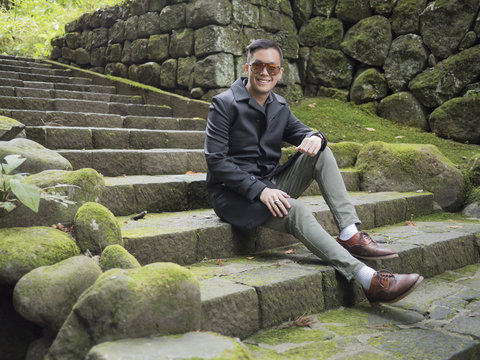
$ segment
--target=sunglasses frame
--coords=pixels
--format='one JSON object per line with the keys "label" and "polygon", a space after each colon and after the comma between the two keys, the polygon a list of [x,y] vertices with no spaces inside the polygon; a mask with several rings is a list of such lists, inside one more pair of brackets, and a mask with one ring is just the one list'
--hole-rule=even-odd
{"label": "sunglasses frame", "polygon": [[[248,64],[252,72],[256,74],[261,74],[263,71],[265,67],[266,67],[268,74],[273,77],[274,76],[278,75],[280,72],[281,66],[279,65],[267,63],[257,62],[253,62],[255,63]],[[260,71],[254,70],[255,65],[256,66],[260,66],[261,65],[262,66]],[[272,70],[276,72],[272,74],[271,70],[270,72],[271,67],[270,69],[271,66],[274,70]]]}

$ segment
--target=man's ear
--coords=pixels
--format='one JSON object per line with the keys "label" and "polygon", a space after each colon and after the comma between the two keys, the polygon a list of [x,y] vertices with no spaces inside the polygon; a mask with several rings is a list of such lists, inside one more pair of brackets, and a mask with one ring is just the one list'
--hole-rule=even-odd
{"label": "man's ear", "polygon": [[248,73],[249,67],[248,63],[245,63],[245,71],[247,75]]}
{"label": "man's ear", "polygon": [[282,76],[284,69],[285,68],[281,67],[280,70],[278,79],[280,80],[282,77]]}

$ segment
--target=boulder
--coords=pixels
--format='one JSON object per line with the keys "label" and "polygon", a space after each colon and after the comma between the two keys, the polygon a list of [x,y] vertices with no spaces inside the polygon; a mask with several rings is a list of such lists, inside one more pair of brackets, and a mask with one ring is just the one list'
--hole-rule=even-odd
{"label": "boulder", "polygon": [[346,33],[343,41],[341,47],[344,53],[365,64],[375,66],[382,66],[387,56],[392,40],[391,27],[388,19],[380,15],[376,15],[371,17],[361,20],[350,28]]}
{"label": "boulder", "polygon": [[137,31],[139,37],[148,37],[151,35],[158,34],[161,32],[160,28],[161,28],[160,24],[159,15],[157,12],[147,12],[147,13],[140,15],[138,19],[138,24]]}
{"label": "boulder", "polygon": [[387,57],[383,67],[389,88],[394,92],[406,90],[409,82],[412,79],[419,73],[426,68],[428,59],[428,53],[419,35],[411,34],[400,36],[393,40]]}
{"label": "boulder", "polygon": [[239,39],[239,35],[241,38],[241,32],[236,27],[225,27],[214,25],[210,25],[195,31],[195,41],[194,48],[196,56],[203,56],[215,53],[230,53],[238,56],[243,55],[242,43]]}
{"label": "boulder", "polygon": [[313,0],[293,0],[292,3],[293,16],[295,23],[298,28],[302,27],[310,18],[312,14],[313,8]]}
{"label": "boulder", "polygon": [[333,98],[339,100],[343,102],[347,102],[348,100],[349,95],[349,91],[347,90],[338,89],[329,87],[319,86],[316,96]]}
{"label": "boulder", "polygon": [[314,84],[319,84],[327,87],[342,88],[349,88],[353,75],[353,69],[354,65],[352,61],[339,50],[328,49],[317,46],[312,48],[310,55],[307,75],[310,82]]}
{"label": "boulder", "polygon": [[129,269],[141,267],[140,263],[137,260],[134,256],[129,253],[126,249],[119,245],[110,245],[105,248],[101,254],[100,261],[99,263],[102,271],[105,271],[116,268],[125,269]]}
{"label": "boulder", "polygon": [[358,153],[359,153],[363,146],[364,145],[354,142],[341,142],[337,143],[329,143],[328,145],[335,157],[337,164],[339,168],[349,168],[354,167],[357,160]]}
{"label": "boulder", "polygon": [[417,99],[409,92],[398,92],[382,99],[378,106],[377,112],[378,116],[388,119],[395,122],[423,129],[428,131],[429,127],[426,117],[425,109]]}
{"label": "boulder", "polygon": [[113,269],[106,272],[98,278],[96,282],[82,294],[58,334],[45,360],[72,360],[83,359],[92,347],[105,342],[123,339],[147,337],[153,335],[162,335],[181,334],[199,329],[201,310],[200,289],[198,281],[189,270],[173,263],[155,263],[136,269]]}
{"label": "boulder", "polygon": [[25,125],[18,121],[8,117],[0,115],[0,141],[8,141],[13,139],[25,129]]}
{"label": "boulder", "polygon": [[182,57],[190,56],[194,54],[194,30],[186,28],[181,30],[173,30],[170,41],[169,50],[170,56],[175,58]]}
{"label": "boulder", "polygon": [[434,108],[439,106],[443,103],[459,94],[466,85],[476,80],[480,75],[480,44],[454,55],[438,63],[435,67],[425,70],[410,81],[409,88],[415,97],[425,106],[429,108]]}
{"label": "boulder", "polygon": [[472,191],[467,202],[467,206],[463,209],[462,214],[474,218],[480,218],[480,186],[479,186]]}
{"label": "boulder", "polygon": [[137,39],[132,42],[131,47],[131,61],[134,63],[140,63],[145,62],[148,58],[148,43],[149,43],[148,39]]}
{"label": "boulder", "polygon": [[419,34],[419,19],[420,15],[426,7],[427,0],[398,0],[392,12],[391,20],[392,24],[392,28],[393,32],[397,35],[401,35],[411,33]]}
{"label": "boulder", "polygon": [[147,49],[149,59],[154,61],[161,62],[168,58],[169,50],[169,34],[156,34],[158,35],[153,35],[149,37]]}
{"label": "boulder", "polygon": [[239,360],[247,360],[252,358],[247,348],[237,339],[229,338],[218,334],[201,332],[191,332],[177,336],[168,336],[120,340],[113,342],[107,342],[94,346],[88,353],[85,360],[105,360],[109,359],[124,360],[133,360],[138,358],[138,354],[142,354],[142,359],[155,359],[159,360],[176,359],[195,359],[199,360],[206,359]]}
{"label": "boulder", "polygon": [[92,66],[97,67],[103,67],[106,63],[106,47],[99,47],[91,50],[90,58],[90,62]]}
{"label": "boulder", "polygon": [[466,142],[474,144],[480,144],[480,93],[470,96],[466,96],[452,99],[444,103],[433,111],[430,115],[429,120],[432,130],[436,135],[445,138],[449,138],[461,142]]}
{"label": "boulder", "polygon": [[54,333],[58,332],[81,293],[93,284],[102,273],[98,264],[91,258],[84,256],[75,256],[53,265],[36,268],[25,275],[18,281],[14,289],[13,296],[13,303],[16,311],[26,319]]}
{"label": "boulder", "polygon": [[21,166],[16,169],[16,172],[21,173],[35,174],[45,170],[53,169],[64,170],[72,170],[72,167],[68,160],[67,160],[56,152],[48,149],[37,143],[31,140],[20,138],[16,138],[9,141],[0,141],[0,160],[1,162],[6,155],[15,154],[20,155],[27,159]]}
{"label": "boulder", "polygon": [[330,18],[316,17],[311,19],[300,29],[299,36],[299,41],[302,46],[313,46],[317,45],[325,48],[340,49],[340,44],[344,36],[343,25],[341,21],[335,18]]}
{"label": "boulder", "polygon": [[474,186],[480,187],[480,153],[478,153],[470,159],[468,163],[468,175],[471,182]]}
{"label": "boulder", "polygon": [[125,39],[125,23],[122,19],[118,19],[115,23],[109,30],[109,43],[122,43]]}
{"label": "boulder", "polygon": [[54,339],[49,336],[44,336],[37,339],[32,342],[28,347],[26,355],[24,360],[43,360],[48,352],[48,351]]}
{"label": "boulder", "polygon": [[177,59],[169,59],[162,63],[160,70],[160,87],[170,89],[175,89],[177,81],[176,82],[177,70]]}
{"label": "boulder", "polygon": [[177,77],[177,84],[181,87],[187,88],[191,88],[193,80],[192,76],[194,68],[196,61],[196,57],[192,57],[178,58]]}
{"label": "boulder", "polygon": [[477,43],[477,40],[478,38],[475,32],[474,31],[471,31],[467,32],[460,43],[458,47],[459,50],[464,50],[473,46]]}
{"label": "boulder", "polygon": [[463,206],[465,194],[465,182],[461,171],[433,145],[397,144],[389,144],[381,142],[371,142],[364,146],[358,156],[356,166],[362,173],[361,189],[368,191],[410,191],[425,190],[433,193],[435,201],[446,211],[457,211]]}
{"label": "boulder", "polygon": [[79,48],[75,50],[75,56],[74,54],[75,59],[75,63],[78,65],[89,65],[90,63],[90,54],[86,49],[82,48]]}
{"label": "boulder", "polygon": [[74,240],[65,233],[59,230],[49,227],[28,227],[24,228],[6,228],[0,229],[0,263],[0,283],[9,284],[14,284],[23,276],[32,270],[42,266],[51,265],[70,257],[78,255],[80,251]]}
{"label": "boulder", "polygon": [[423,41],[433,54],[442,59],[446,58],[455,52],[464,36],[474,21],[480,5],[479,0],[460,0],[456,1],[442,0],[437,0],[430,3],[420,15],[420,29]]}
{"label": "boulder", "polygon": [[232,0],[232,9],[233,21],[238,24],[254,28],[259,28],[259,8],[249,2],[241,0]]}
{"label": "boulder", "polygon": [[335,15],[340,19],[346,22],[351,23],[356,23],[361,20],[365,18],[370,17],[372,13],[370,6],[370,0],[337,0],[337,3],[335,7]]}
{"label": "boulder", "polygon": [[86,202],[78,210],[75,216],[74,221],[76,240],[82,252],[89,251],[94,254],[99,254],[109,245],[118,244],[123,246],[123,239],[121,233],[121,229],[115,217],[109,209],[100,204],[92,202]]}
{"label": "boulder", "polygon": [[228,25],[232,16],[232,3],[228,0],[220,0],[216,1],[204,0],[196,0],[189,3],[186,8],[186,20],[188,28],[198,28],[209,25]]}
{"label": "boulder", "polygon": [[126,65],[120,62],[116,62],[114,63],[110,63],[106,65],[105,70],[105,74],[124,78],[127,78],[128,70]]}
{"label": "boulder", "polygon": [[358,104],[378,100],[386,96],[388,90],[386,81],[384,75],[374,68],[370,68],[360,72],[355,78],[351,86],[350,93],[350,100]]}
{"label": "boulder", "polygon": [[121,44],[112,44],[107,47],[105,56],[107,62],[116,62],[121,60],[122,48]]}
{"label": "boulder", "polygon": [[148,62],[138,66],[136,73],[138,81],[141,83],[157,87],[160,82],[160,73],[161,67],[158,63],[154,62]]}
{"label": "boulder", "polygon": [[186,27],[186,4],[182,3],[170,5],[164,7],[161,11],[158,18],[161,32],[170,32],[175,29],[180,29]]}
{"label": "boulder", "polygon": [[[204,88],[216,88],[229,87],[235,80],[233,55],[229,54],[222,53],[218,54],[215,54],[208,56],[204,59],[197,62],[194,68],[194,81],[195,85]],[[222,69],[222,71],[217,71],[217,69]]]}
{"label": "boulder", "polygon": [[138,37],[138,16],[133,16],[128,18],[125,22],[125,26],[124,33],[125,40],[136,40]]}
{"label": "boulder", "polygon": [[[103,178],[93,169],[86,168],[75,171],[49,170],[33,175],[29,176],[24,179],[26,183],[31,184],[43,189],[44,194],[40,201],[39,211],[36,214],[24,206],[20,206],[6,216],[0,218],[0,227],[50,225],[60,223],[71,224],[79,207],[86,202],[91,201],[98,201],[105,188],[105,184]],[[71,202],[67,207],[53,200],[48,200],[48,194],[54,194],[64,197]]]}

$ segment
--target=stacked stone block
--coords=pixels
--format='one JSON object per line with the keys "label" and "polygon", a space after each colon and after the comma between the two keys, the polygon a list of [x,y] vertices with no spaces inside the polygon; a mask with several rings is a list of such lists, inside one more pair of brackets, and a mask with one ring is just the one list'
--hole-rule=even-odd
{"label": "stacked stone block", "polygon": [[[474,65],[480,63],[480,18],[479,14],[480,0],[437,1],[417,0],[133,0],[118,6],[86,14],[66,26],[66,35],[52,40],[52,58],[108,74],[124,77],[192,97],[207,100],[230,85],[238,77],[245,74],[245,46],[253,39],[268,38],[278,41],[285,53],[285,71],[277,91],[292,100],[308,95],[333,96],[360,104],[369,102],[382,103],[382,114],[392,120],[419,127],[456,140],[480,143],[480,139],[475,132],[466,138],[458,133],[465,127],[480,127],[478,104],[466,112],[476,115],[469,118],[463,116],[464,110],[455,111],[456,103],[442,105],[454,98],[479,92],[480,68]],[[460,117],[458,125],[451,127],[452,119],[430,121],[429,113],[441,106]],[[403,107],[419,111],[402,113]]]}

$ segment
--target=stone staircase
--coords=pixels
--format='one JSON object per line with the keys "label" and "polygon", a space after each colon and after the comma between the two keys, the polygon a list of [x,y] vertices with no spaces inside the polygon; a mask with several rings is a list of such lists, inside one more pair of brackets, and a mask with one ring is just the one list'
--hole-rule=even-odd
{"label": "stone staircase", "polygon": [[[26,125],[26,136],[65,156],[75,169],[92,167],[105,176],[106,189],[100,201],[116,215],[121,225],[126,248],[143,264],[161,261],[171,261],[187,266],[196,274],[201,282],[203,311],[202,329],[245,338],[260,329],[272,326],[309,311],[317,312],[354,304],[364,299],[363,294],[356,284],[347,282],[330,267],[322,264],[292,237],[261,228],[249,233],[240,233],[218,219],[212,209],[204,186],[206,166],[203,154],[203,134],[208,104],[182,99],[176,95],[136,88],[106,77],[52,62],[0,56],[0,114],[16,119]],[[426,193],[367,193],[359,191],[359,173],[344,170],[342,174],[363,225],[379,243],[386,243],[400,253],[398,258],[368,264],[378,269],[387,267],[394,271],[415,272],[430,277],[448,270],[479,262],[480,223],[411,221],[433,212],[433,195]],[[313,184],[302,198],[321,224],[334,236],[337,231],[333,219],[317,187]],[[142,219],[134,221],[131,215],[148,211]]]}

